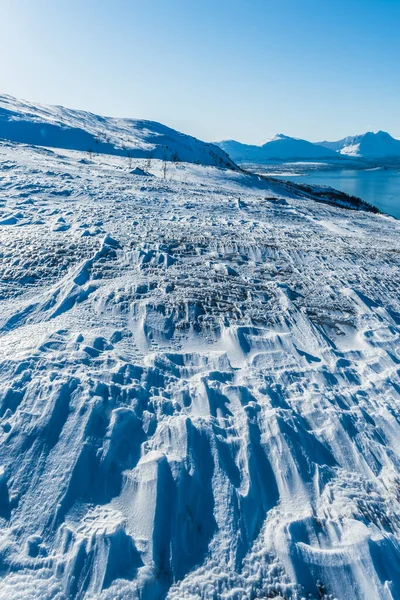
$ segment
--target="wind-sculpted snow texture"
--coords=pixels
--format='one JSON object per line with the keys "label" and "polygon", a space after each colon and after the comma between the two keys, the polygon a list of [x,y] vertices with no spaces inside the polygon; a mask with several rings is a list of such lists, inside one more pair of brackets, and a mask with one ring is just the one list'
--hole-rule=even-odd
{"label": "wind-sculpted snow texture", "polygon": [[390,217],[323,204],[287,186],[242,173],[192,165],[142,161],[129,166],[127,158],[88,155],[2,143],[0,147],[0,598],[17,600],[82,599],[110,600],[279,599],[397,600],[400,596],[400,380],[399,223]]}

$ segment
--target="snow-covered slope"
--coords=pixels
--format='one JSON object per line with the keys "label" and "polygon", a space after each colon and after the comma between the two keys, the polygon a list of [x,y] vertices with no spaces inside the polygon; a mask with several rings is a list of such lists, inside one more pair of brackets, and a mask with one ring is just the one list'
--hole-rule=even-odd
{"label": "snow-covered slope", "polygon": [[397,600],[400,596],[400,299],[400,223],[391,218],[314,201],[323,190],[308,195],[296,186],[211,167],[99,155],[1,143],[0,156],[0,598],[10,600],[248,600],[272,598],[290,600]]}
{"label": "snow-covered slope", "polygon": [[63,107],[42,105],[19,100],[5,95],[0,95],[0,138],[26,144],[86,151],[90,154],[103,153],[138,158],[148,157],[171,161],[178,161],[234,168],[235,166],[226,154],[218,147],[181,133],[162,124],[145,120],[104,117],[82,111],[68,109]]}
{"label": "snow-covered slope", "polygon": [[215,143],[228,154],[234,161],[241,162],[249,162],[260,163],[271,160],[297,160],[318,159],[337,158],[337,153],[328,148],[304,140],[286,136],[282,134],[278,134],[261,146],[243,144],[233,140],[228,140]]}
{"label": "snow-covered slope", "polygon": [[392,137],[389,133],[382,131],[376,133],[370,132],[355,136],[350,136],[335,142],[320,142],[320,145],[339,153],[345,155],[353,157],[370,159],[377,158],[391,158],[395,157],[400,158],[400,141]]}

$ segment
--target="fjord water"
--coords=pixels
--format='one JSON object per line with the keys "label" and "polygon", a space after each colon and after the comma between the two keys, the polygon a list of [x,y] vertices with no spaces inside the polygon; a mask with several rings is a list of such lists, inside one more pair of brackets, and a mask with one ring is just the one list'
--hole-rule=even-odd
{"label": "fjord water", "polygon": [[279,178],[286,179],[300,183],[307,184],[326,185],[358,197],[367,202],[375,206],[383,212],[400,219],[400,170],[377,169],[363,170],[330,170],[315,170],[310,173],[295,176],[279,175]]}

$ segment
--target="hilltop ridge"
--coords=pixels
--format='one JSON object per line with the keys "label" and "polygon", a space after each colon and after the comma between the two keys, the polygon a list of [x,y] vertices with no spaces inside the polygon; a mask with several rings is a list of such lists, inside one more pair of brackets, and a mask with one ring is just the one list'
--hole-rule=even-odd
{"label": "hilltop ridge", "polygon": [[157,122],[141,119],[106,117],[84,111],[23,101],[7,95],[0,95],[0,138],[25,144],[61,148],[103,154],[117,155],[133,158],[155,158],[168,161],[193,163],[232,168],[237,167],[223,150],[214,145],[177,131]]}

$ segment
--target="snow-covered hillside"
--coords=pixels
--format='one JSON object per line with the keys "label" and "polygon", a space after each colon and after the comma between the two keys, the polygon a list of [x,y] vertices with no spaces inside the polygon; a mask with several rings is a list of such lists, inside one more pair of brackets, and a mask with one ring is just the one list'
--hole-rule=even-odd
{"label": "snow-covered hillside", "polygon": [[243,144],[233,140],[228,140],[215,143],[227,153],[234,161],[241,162],[246,162],[261,163],[272,160],[286,160],[331,159],[337,158],[337,153],[330,149],[304,140],[286,136],[282,134],[278,134],[260,146]]}
{"label": "snow-covered hillside", "polygon": [[376,159],[400,157],[400,140],[395,139],[388,132],[380,131],[376,133],[370,132],[355,136],[350,136],[335,142],[320,142],[320,145],[346,156],[370,159],[376,158]]}
{"label": "snow-covered hillside", "polygon": [[218,147],[181,133],[162,124],[145,120],[104,117],[82,111],[68,109],[63,107],[42,105],[19,100],[7,95],[0,95],[0,138],[26,144],[86,151],[90,154],[108,154],[136,158],[150,157],[168,161],[181,161],[200,164],[234,168],[235,166],[227,155]]}
{"label": "snow-covered hillside", "polygon": [[352,203],[330,191],[305,189],[230,170],[157,160],[140,160],[28,146],[2,142],[0,148],[0,598],[4,600],[249,600],[272,598],[288,600],[398,600],[400,596],[400,224],[391,217],[336,207],[334,202]]}

